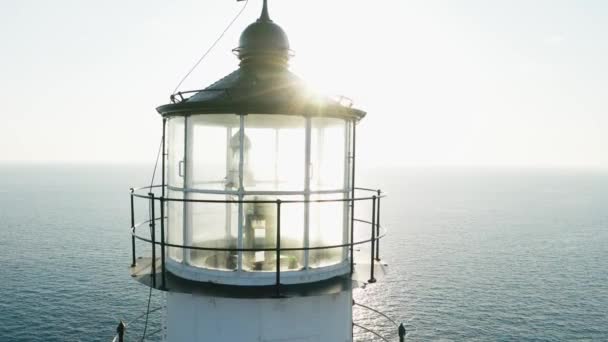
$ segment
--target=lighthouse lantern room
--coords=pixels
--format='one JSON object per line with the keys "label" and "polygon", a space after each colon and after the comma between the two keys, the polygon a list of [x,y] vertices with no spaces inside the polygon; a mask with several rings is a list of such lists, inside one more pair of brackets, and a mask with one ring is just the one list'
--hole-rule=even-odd
{"label": "lighthouse lantern room", "polygon": [[[380,190],[355,188],[355,151],[356,125],[366,114],[341,100],[316,94],[287,68],[292,53],[286,33],[270,19],[266,0],[260,18],[245,29],[234,52],[241,62],[238,69],[204,89],[172,94],[170,103],[156,108],[163,118],[162,185],[131,190],[132,220],[132,276],[146,285],[166,292],[165,322],[162,332],[168,342],[195,341],[276,341],[321,342],[352,341],[352,289],[362,283],[375,282],[378,271],[380,240],[384,233],[380,223]],[[141,223],[134,223],[135,201],[148,201],[150,218]],[[136,241],[144,241],[152,246],[149,257],[136,258]],[[355,261],[355,251],[360,245],[371,254]],[[360,219],[355,214],[356,205],[366,209],[366,218]]]}

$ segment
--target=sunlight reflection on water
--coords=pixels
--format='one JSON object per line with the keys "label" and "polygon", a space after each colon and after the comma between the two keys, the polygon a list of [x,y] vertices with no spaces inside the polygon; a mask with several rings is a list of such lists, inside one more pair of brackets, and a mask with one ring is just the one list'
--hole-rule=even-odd
{"label": "sunlight reflection on water", "polygon": [[[377,186],[389,192],[389,198],[382,202],[383,224],[389,228],[389,235],[382,243],[382,257],[389,265],[385,279],[355,292],[356,301],[380,310],[404,324],[408,331],[408,341],[447,340],[539,340],[556,341],[577,339],[608,340],[608,274],[604,268],[608,256],[608,175],[594,172],[481,170],[376,170],[372,173],[360,172],[359,184]],[[148,291],[128,276],[130,257],[128,187],[149,182],[150,168],[119,165],[91,166],[5,166],[0,166],[0,262],[3,280],[0,284],[0,338],[9,341],[108,341],[113,336],[118,319],[130,320],[145,310]],[[353,311],[356,322],[397,341],[397,328],[385,319],[357,306]],[[144,323],[140,320],[128,328],[131,339],[140,336]],[[359,341],[372,341],[370,334],[355,329]],[[151,315],[150,326],[159,326],[161,316]],[[152,297],[154,307],[161,305],[161,296],[155,293]]]}

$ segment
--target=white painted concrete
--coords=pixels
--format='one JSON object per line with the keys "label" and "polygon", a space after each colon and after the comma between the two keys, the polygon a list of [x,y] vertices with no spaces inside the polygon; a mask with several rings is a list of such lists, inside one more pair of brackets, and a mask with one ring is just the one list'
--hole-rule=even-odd
{"label": "white painted concrete", "polygon": [[209,297],[193,294],[167,292],[167,342],[352,342],[352,295],[350,290],[336,294],[312,297],[301,297],[274,299],[242,299]]}

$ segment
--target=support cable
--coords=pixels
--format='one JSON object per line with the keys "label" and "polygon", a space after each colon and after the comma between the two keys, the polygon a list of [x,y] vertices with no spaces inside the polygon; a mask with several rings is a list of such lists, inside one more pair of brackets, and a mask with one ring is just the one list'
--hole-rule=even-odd
{"label": "support cable", "polygon": [[[149,292],[146,311],[145,316],[146,317],[145,321],[143,334],[141,340],[142,342],[145,339],[148,325],[150,310],[152,287],[150,287]],[[161,137],[161,142],[158,151],[153,171],[150,184],[149,190],[151,193],[155,177],[159,159],[161,152],[163,140]],[[152,220],[151,216],[151,212],[149,212],[149,216],[150,221]],[[152,249],[156,247],[155,245],[152,245]],[[153,208],[149,208],[150,211]],[[154,203],[151,204],[154,205]]]}
{"label": "support cable", "polygon": [[152,287],[150,287],[149,290],[149,294],[148,298],[147,309],[145,315],[146,319],[145,320],[144,329],[141,340],[139,341],[144,341],[146,336],[150,311],[151,296],[152,292]]}
{"label": "support cable", "polygon": [[158,167],[158,163],[160,156],[162,148],[163,141],[163,137],[161,137],[161,142],[160,142],[156,158],[155,162],[152,176],[149,188],[149,192],[151,192],[153,186],[157,168]]}
{"label": "support cable", "polygon": [[383,341],[390,342],[390,341],[378,333],[370,329],[363,326],[359,325],[355,323],[353,323],[353,325],[366,331],[373,334],[383,340]]}
{"label": "support cable", "polygon": [[353,303],[358,306],[359,306],[374,312],[384,317],[391,322],[397,327],[400,325],[393,319],[387,315],[377,310],[362,304],[355,302]]}
{"label": "support cable", "polygon": [[246,0],[245,3],[240,10],[236,15],[229,23],[220,35],[204,53],[193,66],[180,81],[175,88],[171,94],[175,95],[177,91],[182,84],[207,56],[214,48],[221,39],[234,23],[241,15],[244,11],[248,4],[249,0]]}

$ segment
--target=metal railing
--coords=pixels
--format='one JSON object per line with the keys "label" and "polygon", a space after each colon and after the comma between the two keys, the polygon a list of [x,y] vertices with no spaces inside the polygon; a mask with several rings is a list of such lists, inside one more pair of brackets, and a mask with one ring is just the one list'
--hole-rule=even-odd
{"label": "metal railing", "polygon": [[[152,287],[157,289],[156,258],[156,248],[160,246],[160,278],[161,284],[160,289],[166,289],[166,254],[168,247],[194,250],[224,252],[267,252],[274,251],[276,255],[276,276],[275,280],[276,294],[280,296],[281,276],[280,254],[285,251],[303,251],[336,249],[349,247],[350,251],[350,273],[354,274],[354,261],[353,252],[355,246],[369,243],[371,248],[370,259],[370,276],[368,283],[376,282],[374,263],[380,260],[380,239],[386,235],[386,231],[380,224],[380,202],[386,195],[379,190],[363,188],[355,188],[356,190],[366,192],[367,196],[335,199],[279,200],[226,200],[170,198],[162,196],[158,197],[151,190],[163,187],[159,185],[134,189],[130,188],[132,251],[132,267],[136,266],[137,259],[135,240],[147,242],[152,245],[151,274]],[[165,211],[165,205],[169,202],[204,203],[223,203],[246,204],[250,203],[263,204],[275,204],[277,220],[276,231],[276,246],[267,248],[228,248],[206,247],[170,243],[166,242]],[[330,203],[343,202],[348,203],[353,209],[355,202],[366,202],[372,203],[371,216],[370,220],[358,219],[354,217],[354,209],[350,217],[350,241],[346,243],[322,246],[281,247],[281,211],[282,205],[290,203]],[[135,224],[135,198],[140,198],[149,201],[150,213],[149,219]],[[356,241],[353,234],[355,222],[370,224],[370,238]],[[146,225],[150,227],[149,239],[137,234],[137,229]],[[160,222],[160,239],[156,238],[157,222]],[[160,203],[160,215],[157,217],[155,208],[157,202]],[[147,189],[148,193],[139,193]]]}

